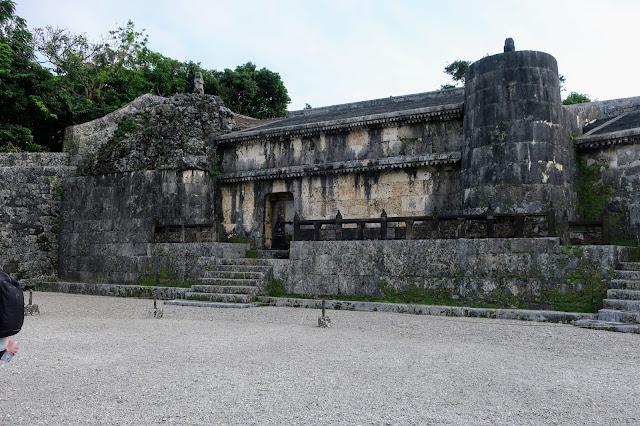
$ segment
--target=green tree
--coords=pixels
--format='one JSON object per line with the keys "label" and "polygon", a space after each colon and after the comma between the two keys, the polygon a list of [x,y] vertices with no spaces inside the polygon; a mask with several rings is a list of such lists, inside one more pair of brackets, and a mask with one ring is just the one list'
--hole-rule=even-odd
{"label": "green tree", "polygon": [[454,83],[455,84],[446,84],[441,86],[441,89],[446,89],[464,86],[465,82],[466,73],[471,62],[463,60],[456,60],[444,68],[444,73],[450,76]]}
{"label": "green tree", "polygon": [[257,70],[255,64],[249,62],[243,65],[238,66],[235,70],[225,69],[219,79],[220,87],[220,94],[226,106],[235,112],[257,118],[271,118],[285,115],[287,105],[290,101],[287,91],[278,73],[273,72],[265,68]]}
{"label": "green tree", "polygon": [[[140,62],[139,57],[147,45],[147,37],[143,31],[137,31],[132,21],[128,21],[126,25],[110,31],[108,36],[96,42],[89,41],[85,34],[75,34],[67,30],[48,26],[43,29],[39,28],[35,30],[36,45],[39,53],[43,55],[50,70],[59,77],[62,88],[71,94],[81,95],[90,101],[96,103],[107,112],[123,106],[122,96],[115,96],[109,92],[115,90],[113,85],[124,80],[132,80],[131,83],[135,83],[135,73],[129,72],[137,69]],[[147,85],[138,82],[141,87],[132,87],[136,93],[144,93]],[[111,99],[115,104],[104,103],[107,98]]]}
{"label": "green tree", "polygon": [[589,95],[579,93],[575,92],[571,92],[568,97],[564,100],[562,101],[563,105],[569,105],[581,103],[586,103],[591,102]]}
{"label": "green tree", "polygon": [[0,151],[8,152],[29,151],[42,151],[48,148],[39,143],[35,143],[33,138],[49,142],[56,132],[56,123],[58,118],[53,109],[57,102],[55,89],[52,83],[52,76],[36,62],[32,45],[32,34],[28,31],[25,20],[15,15],[15,3],[10,0],[0,0]]}
{"label": "green tree", "polygon": [[[145,31],[138,31],[131,20],[94,43],[84,35],[49,26],[29,32],[25,20],[15,15],[15,3],[11,0],[0,0],[0,151],[34,151],[47,149],[60,150],[65,127],[98,118],[123,106],[142,94],[151,93],[167,97],[179,93],[193,93],[195,72],[203,74],[205,94],[220,95],[231,110],[259,118],[283,116],[290,99],[279,75],[265,68],[259,70],[250,62],[233,70],[220,71],[203,69],[200,64],[192,61],[181,62],[148,49]],[[36,61],[36,53],[38,58],[45,58],[42,65]]]}

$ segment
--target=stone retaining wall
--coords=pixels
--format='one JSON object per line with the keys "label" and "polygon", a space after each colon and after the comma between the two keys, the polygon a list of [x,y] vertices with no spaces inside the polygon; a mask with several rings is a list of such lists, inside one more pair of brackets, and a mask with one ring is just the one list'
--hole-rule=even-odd
{"label": "stone retaining wall", "polygon": [[60,279],[65,280],[92,283],[136,284],[140,282],[142,271],[148,261],[148,248],[152,239],[152,226],[170,226],[213,224],[213,191],[208,173],[196,170],[181,171],[150,171],[69,178],[64,181],[64,213],[60,243]]}
{"label": "stone retaining wall", "polygon": [[69,165],[69,155],[60,153],[0,153],[0,266],[8,273],[25,284],[37,279],[57,277],[58,243],[61,217],[62,181],[75,173],[75,168]]}
{"label": "stone retaining wall", "polygon": [[580,153],[579,158],[587,168],[599,168],[599,178],[593,183],[594,191],[599,191],[607,196],[607,200],[602,200],[607,204],[603,206],[608,213],[612,214],[615,219],[613,226],[614,236],[627,239],[640,240],[640,143],[625,145],[615,145],[599,150],[587,151]]}
{"label": "stone retaining wall", "polygon": [[573,298],[588,298],[594,287],[606,290],[606,281],[624,249],[613,246],[561,246],[558,238],[534,239],[469,239],[447,240],[345,241],[291,242],[290,266],[274,271],[274,277],[283,279],[288,293],[311,295],[347,295],[380,296],[385,292],[412,292],[464,303],[487,303],[498,306],[540,309],[554,309]]}

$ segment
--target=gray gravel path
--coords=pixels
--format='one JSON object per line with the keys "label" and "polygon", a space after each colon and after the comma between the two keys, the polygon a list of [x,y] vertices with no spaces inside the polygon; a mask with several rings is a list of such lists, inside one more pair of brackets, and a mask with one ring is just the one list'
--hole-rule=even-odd
{"label": "gray gravel path", "polygon": [[36,293],[34,299],[43,314],[27,318],[18,339],[22,352],[0,372],[0,424],[27,425],[90,424],[128,425],[167,424],[332,424],[394,424],[565,425],[640,424],[640,336],[582,329],[573,326],[500,320],[436,317],[381,313],[329,311],[334,328],[316,328],[319,311],[289,308],[218,309],[164,306],[164,319],[151,318],[152,301],[50,293]]}

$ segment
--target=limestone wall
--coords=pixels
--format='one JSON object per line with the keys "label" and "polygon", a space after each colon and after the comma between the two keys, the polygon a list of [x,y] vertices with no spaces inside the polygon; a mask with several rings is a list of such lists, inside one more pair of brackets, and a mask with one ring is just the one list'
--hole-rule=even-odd
{"label": "limestone wall", "polygon": [[304,219],[321,219],[334,217],[339,210],[344,218],[379,217],[384,208],[388,216],[410,216],[429,214],[436,208],[441,212],[454,212],[460,210],[459,160],[463,137],[462,121],[451,120],[378,128],[358,128],[349,132],[300,137],[291,139],[240,143],[236,145],[217,147],[222,154],[221,174],[218,180],[222,206],[220,216],[224,231],[230,240],[249,238],[260,247],[264,244],[265,224],[268,233],[270,219],[268,195],[288,193],[293,197],[292,211],[286,213],[290,219],[296,211]]}
{"label": "limestone wall", "polygon": [[613,246],[562,247],[557,238],[535,239],[477,239],[437,240],[359,241],[291,242],[290,266],[277,271],[276,278],[284,279],[287,292],[310,295],[337,295],[341,294],[378,296],[386,289],[397,291],[429,292],[443,298],[465,302],[484,302],[498,305],[548,309],[557,308],[567,301],[590,297],[590,292],[597,286],[606,292],[606,283],[597,280],[608,276],[624,250]]}
{"label": "limestone wall", "polygon": [[226,232],[232,239],[236,237],[248,237],[262,247],[266,221],[270,223],[267,195],[273,193],[290,193],[293,197],[292,211],[289,215],[289,221],[296,211],[303,219],[324,219],[333,218],[339,210],[344,218],[360,218],[379,217],[384,208],[389,217],[398,216],[414,216],[431,214],[435,206],[441,213],[458,211],[461,207],[461,199],[459,189],[459,168],[452,166],[424,167],[376,172],[341,174],[305,177],[294,179],[282,179],[225,184],[220,186],[222,205],[221,221]]}
{"label": "limestone wall", "polygon": [[40,278],[51,278],[57,276],[58,242],[61,218],[62,180],[75,174],[75,168],[69,166],[69,155],[58,153],[21,153],[19,154],[0,154],[0,267],[25,284]]}
{"label": "limestone wall", "polygon": [[583,170],[582,179],[585,179],[584,172],[586,167],[586,173],[596,172],[596,178],[583,183],[589,183],[594,190],[586,192],[592,196],[589,202],[602,205],[605,210],[614,216],[614,229],[623,232],[617,237],[640,241],[640,143],[626,145],[615,145],[599,150],[581,152],[579,156]]}
{"label": "limestone wall", "polygon": [[459,152],[463,144],[462,123],[459,119],[450,121],[422,123],[381,128],[362,128],[348,132],[329,134],[320,134],[308,137],[298,137],[277,141],[262,141],[238,144],[230,147],[223,147],[224,156],[223,173],[235,173],[245,171],[257,171],[265,169],[305,165],[319,165],[356,160],[372,160],[390,157],[414,156],[448,152]]}
{"label": "limestone wall", "polygon": [[173,225],[213,224],[213,191],[208,172],[193,171],[152,171],[66,178],[64,182],[64,190],[62,232],[60,240],[60,278],[64,280],[94,283],[138,283],[141,278],[141,271],[147,264],[148,247],[152,234],[152,225],[165,226]]}

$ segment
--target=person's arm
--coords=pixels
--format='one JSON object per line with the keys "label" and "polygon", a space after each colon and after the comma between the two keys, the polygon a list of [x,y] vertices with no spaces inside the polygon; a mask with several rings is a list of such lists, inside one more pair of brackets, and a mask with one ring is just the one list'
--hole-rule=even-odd
{"label": "person's arm", "polygon": [[8,343],[6,349],[7,352],[11,352],[12,353],[17,354],[19,348],[16,344],[12,337],[8,337]]}

